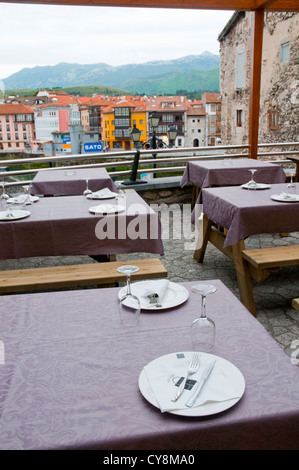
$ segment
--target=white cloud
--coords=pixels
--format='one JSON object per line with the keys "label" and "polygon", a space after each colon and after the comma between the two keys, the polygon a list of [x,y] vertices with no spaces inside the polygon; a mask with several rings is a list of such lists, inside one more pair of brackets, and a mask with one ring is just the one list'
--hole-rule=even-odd
{"label": "white cloud", "polygon": [[153,60],[167,60],[200,53],[206,50],[216,54],[220,51],[217,37],[233,13],[232,11],[214,11],[198,10],[90,7],[6,4],[0,3],[1,26],[0,35],[0,44],[7,44],[0,51],[0,78],[6,78],[13,73],[25,67],[32,67],[36,65],[54,65],[61,62],[65,62],[86,64],[104,62],[114,66],[129,63],[142,63]]}

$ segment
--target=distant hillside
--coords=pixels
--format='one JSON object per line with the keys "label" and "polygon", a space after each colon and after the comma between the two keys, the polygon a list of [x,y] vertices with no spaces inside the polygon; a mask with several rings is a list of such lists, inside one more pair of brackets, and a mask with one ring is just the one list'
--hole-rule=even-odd
{"label": "distant hillside", "polygon": [[5,89],[38,89],[42,88],[94,86],[98,85],[126,90],[140,94],[144,93],[149,94],[157,93],[162,94],[175,93],[179,88],[191,92],[195,90],[212,91],[219,91],[219,56],[208,52],[198,55],[187,56],[174,60],[148,62],[143,64],[131,64],[114,67],[103,63],[86,65],[63,63],[53,66],[40,66],[29,69],[25,68],[3,80]]}

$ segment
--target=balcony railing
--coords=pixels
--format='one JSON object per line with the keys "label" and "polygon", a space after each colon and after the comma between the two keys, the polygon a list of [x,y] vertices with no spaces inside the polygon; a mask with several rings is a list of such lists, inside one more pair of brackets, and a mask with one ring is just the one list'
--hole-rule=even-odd
{"label": "balcony railing", "polygon": [[[4,171],[0,171],[0,180],[5,178],[8,186],[16,186],[25,184],[39,171],[45,171],[62,168],[70,168],[74,169],[90,167],[105,167],[112,178],[120,181],[127,178],[131,173],[136,150],[129,150],[127,151],[119,151],[113,152],[71,155],[67,154],[60,156],[39,156],[27,158],[7,159],[0,161],[0,168],[9,167],[20,165],[28,165],[27,169]],[[145,174],[183,174],[188,161],[203,159],[224,159],[243,158],[248,157],[248,145],[236,145],[234,146],[228,146],[179,148],[140,150],[139,165],[137,171],[137,175]],[[295,164],[288,159],[289,156],[299,155],[299,142],[288,142],[286,143],[264,143],[259,145],[258,159],[266,160],[292,168]],[[48,164],[50,167],[33,169],[29,165],[38,163]],[[157,154],[157,158],[152,158],[153,153]]]}

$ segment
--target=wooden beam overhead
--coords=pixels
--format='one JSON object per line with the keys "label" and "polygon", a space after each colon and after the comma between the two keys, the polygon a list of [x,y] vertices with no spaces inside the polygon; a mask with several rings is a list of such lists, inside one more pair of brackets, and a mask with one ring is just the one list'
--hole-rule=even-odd
{"label": "wooden beam overhead", "polygon": [[127,7],[165,8],[186,9],[230,10],[245,10],[249,11],[258,9],[262,9],[274,11],[299,11],[299,4],[298,0],[0,0],[0,3],[29,4],[62,5],[85,6]]}

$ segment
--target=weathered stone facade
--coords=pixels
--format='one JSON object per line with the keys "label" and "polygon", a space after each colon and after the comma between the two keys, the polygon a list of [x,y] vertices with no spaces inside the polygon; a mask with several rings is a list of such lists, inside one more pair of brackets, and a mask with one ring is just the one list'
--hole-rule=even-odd
{"label": "weathered stone facade", "polygon": [[[294,142],[299,140],[299,128],[298,124],[299,108],[299,12],[266,12],[264,21],[263,49],[260,106],[259,131],[259,143]],[[236,12],[219,36],[220,46],[220,87],[222,99],[222,141],[224,145],[248,143],[249,115],[249,104],[251,31],[253,18],[253,12]],[[243,55],[241,64],[243,71],[237,65],[237,55]],[[282,57],[282,48],[285,44],[288,48],[286,57]],[[237,80],[237,74],[243,74],[243,87]]]}

